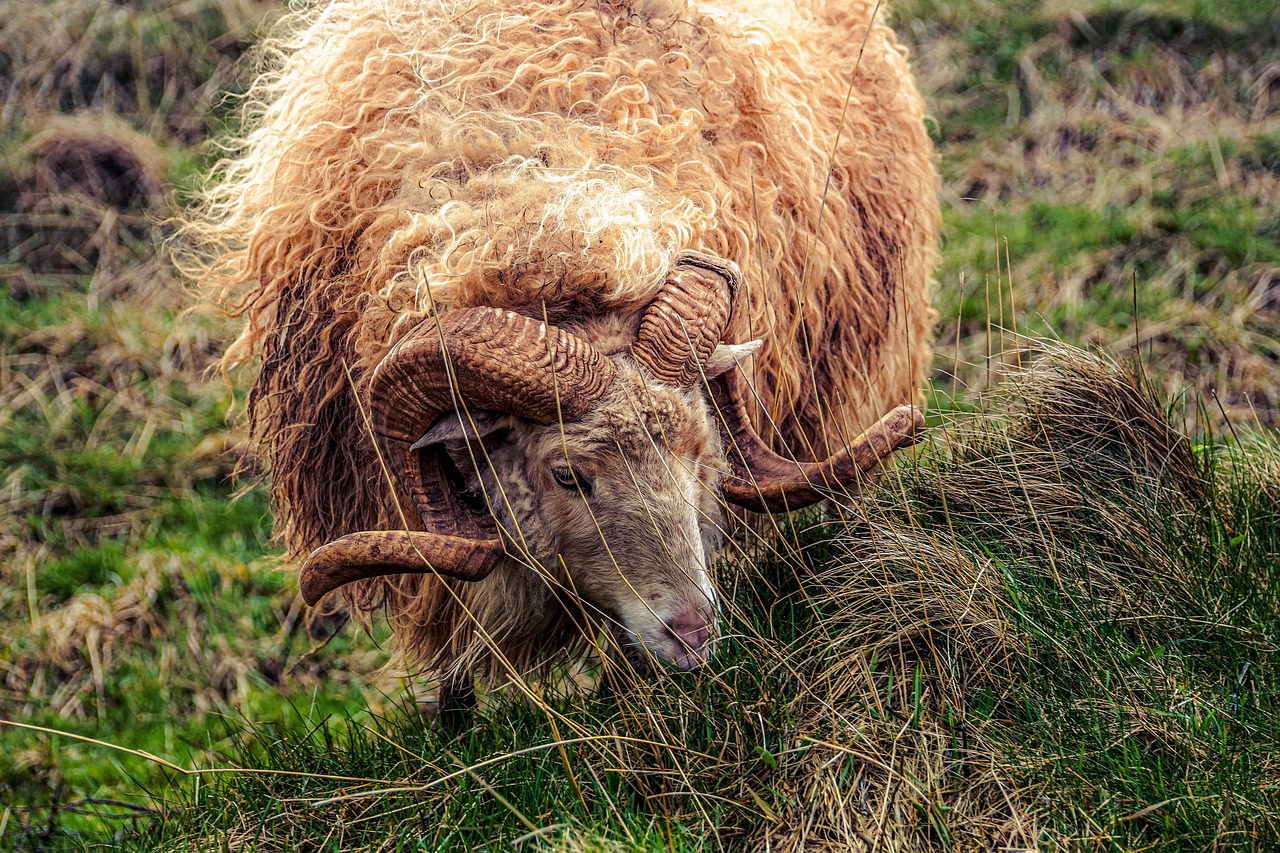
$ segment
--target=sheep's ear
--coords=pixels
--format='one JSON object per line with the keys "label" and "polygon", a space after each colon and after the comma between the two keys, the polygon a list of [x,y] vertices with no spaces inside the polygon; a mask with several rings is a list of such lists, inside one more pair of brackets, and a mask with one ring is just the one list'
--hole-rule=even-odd
{"label": "sheep's ear", "polygon": [[704,366],[704,371],[708,379],[717,377],[741,363],[754,354],[762,347],[763,343],[761,338],[741,344],[721,344],[716,347]]}
{"label": "sheep's ear", "polygon": [[510,426],[510,417],[500,413],[485,411],[473,411],[461,413],[454,411],[448,411],[439,417],[436,421],[419,440],[411,446],[414,451],[436,444],[451,442],[471,441],[482,439]]}

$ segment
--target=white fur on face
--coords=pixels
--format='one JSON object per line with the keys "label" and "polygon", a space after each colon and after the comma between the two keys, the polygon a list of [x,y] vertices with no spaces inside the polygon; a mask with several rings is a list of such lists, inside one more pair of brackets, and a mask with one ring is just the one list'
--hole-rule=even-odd
{"label": "white fur on face", "polygon": [[718,598],[710,577],[702,528],[704,520],[699,515],[705,486],[693,473],[681,469],[676,476],[683,478],[682,489],[689,511],[687,536],[696,555],[694,563],[696,570],[692,578],[705,599],[706,605],[712,614],[718,611]]}
{"label": "white fur on face", "polygon": [[[687,670],[700,666],[714,652],[718,598],[708,563],[721,540],[718,472],[725,468],[718,427],[700,389],[686,390],[650,385],[625,355],[616,360],[621,379],[595,409],[574,423],[539,425],[503,418],[483,442],[467,444],[460,433],[444,444],[478,501],[483,493],[508,538],[509,560],[491,577],[467,588],[471,608],[486,633],[520,649],[543,643],[589,648],[596,639],[569,603],[576,600],[593,619],[585,624],[605,625],[634,663],[650,658]],[[571,468],[587,488],[576,488],[564,475]]]}
{"label": "white fur on face", "polygon": [[[635,592],[616,607],[629,642],[650,656],[685,669],[696,668],[712,656],[716,646],[718,599],[708,566],[706,541],[715,537],[705,535],[704,527],[715,527],[715,519],[704,515],[708,486],[697,476],[702,463],[670,457],[666,461],[665,482],[640,486],[642,492],[651,492],[652,498],[646,501],[646,510],[656,519],[661,516],[661,528],[652,532],[662,538],[658,563],[629,572],[629,581]],[[695,648],[674,634],[672,627],[692,618],[704,620],[709,637],[705,647]]]}
{"label": "white fur on face", "polygon": [[[484,457],[485,493],[502,498],[493,505],[524,564],[503,575],[555,591],[537,611],[503,615],[503,623],[516,619],[532,633],[557,620],[558,602],[577,597],[605,622],[631,652],[644,648],[652,657],[687,670],[700,665],[713,652],[718,599],[707,563],[719,539],[718,471],[723,469],[719,433],[701,393],[648,385],[633,365],[620,362],[620,388],[583,419],[563,425],[533,426],[512,420]],[[464,470],[471,460],[462,447],[450,448],[451,457]],[[587,488],[565,487],[563,474],[571,468]],[[528,562],[541,564],[541,572],[530,572]]]}

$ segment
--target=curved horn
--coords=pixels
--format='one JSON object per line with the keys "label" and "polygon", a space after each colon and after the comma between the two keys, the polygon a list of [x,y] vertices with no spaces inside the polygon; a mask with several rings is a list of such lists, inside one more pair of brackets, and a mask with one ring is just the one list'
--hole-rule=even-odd
{"label": "curved horn", "polygon": [[754,511],[789,512],[811,505],[825,498],[832,489],[843,487],[856,492],[873,477],[880,464],[898,449],[914,444],[925,425],[923,414],[914,406],[904,405],[893,409],[844,449],[821,462],[800,462],[787,459],[773,452],[756,432],[749,418],[742,389],[742,379],[732,370],[712,381],[712,394],[728,434],[727,458],[733,470],[733,477],[725,479],[724,492],[726,500]]}
{"label": "curved horn", "polygon": [[[436,322],[426,321],[401,340],[376,367],[370,386],[373,431],[382,454],[407,492],[429,531],[468,536],[493,530],[488,513],[459,512],[451,490],[422,466],[426,455],[412,448],[442,413],[456,411],[465,418],[466,410],[491,410],[514,414],[543,424],[583,417],[614,380],[613,363],[580,338],[543,322],[492,307],[448,311]],[[441,343],[447,343],[448,359]],[[455,399],[455,389],[464,399]]]}
{"label": "curved horn", "polygon": [[368,531],[349,535],[314,551],[302,567],[301,585],[309,603],[346,582],[384,574],[437,571],[465,580],[479,580],[492,571],[505,551],[491,515],[464,502],[446,482],[439,448],[415,449],[414,445],[442,414],[457,411],[464,420],[470,410],[498,410],[542,423],[581,418],[605,392],[616,375],[612,362],[580,338],[542,322],[493,307],[454,310],[422,323],[394,346],[373,371],[369,395],[374,439],[382,457],[410,498],[424,531]]}
{"label": "curved horn", "polygon": [[500,540],[476,540],[418,531],[398,530],[394,531],[370,531],[350,534],[316,549],[305,561],[300,576],[300,590],[307,604],[314,605],[325,595],[349,583],[370,577],[390,574],[439,572],[462,580],[480,580],[490,572],[504,551]]}
{"label": "curved horn", "polygon": [[678,257],[665,283],[643,316],[637,338],[630,348],[634,359],[647,373],[660,382],[680,388],[688,388],[701,379],[701,366],[710,356],[726,327],[740,278],[740,271],[734,262],[703,253],[686,251]]}

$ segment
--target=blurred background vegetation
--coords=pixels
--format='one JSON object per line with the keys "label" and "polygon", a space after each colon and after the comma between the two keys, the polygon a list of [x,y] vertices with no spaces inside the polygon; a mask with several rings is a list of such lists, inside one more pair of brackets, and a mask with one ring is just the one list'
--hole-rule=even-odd
{"label": "blurred background vegetation", "polygon": [[[202,766],[236,755],[236,721],[381,713],[403,695],[404,681],[375,671],[386,658],[379,629],[371,636],[322,620],[307,624],[293,578],[274,562],[266,493],[252,477],[233,484],[242,430],[233,408],[246,377],[225,378],[209,370],[232,326],[219,316],[198,312],[163,257],[168,224],[219,152],[215,141],[235,118],[225,94],[241,91],[252,71],[244,56],[275,5],[250,0],[0,0],[0,596],[0,718],[70,732]],[[1202,426],[1263,431],[1280,427],[1280,14],[1270,0],[998,3],[990,0],[899,0],[892,13],[926,95],[944,183],[944,249],[935,292],[939,321],[931,401],[937,409],[962,408],[990,382],[992,364],[1017,333],[1100,347],[1122,359],[1140,353],[1146,374],[1166,397],[1213,413]],[[163,794],[167,776],[153,761],[45,733],[0,727],[0,837],[35,847],[54,824],[40,807],[94,797],[138,801],[143,790]]]}

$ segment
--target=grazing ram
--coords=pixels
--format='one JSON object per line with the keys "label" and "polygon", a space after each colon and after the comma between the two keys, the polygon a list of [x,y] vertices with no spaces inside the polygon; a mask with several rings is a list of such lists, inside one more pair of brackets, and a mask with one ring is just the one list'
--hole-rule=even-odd
{"label": "grazing ram", "polygon": [[309,602],[342,585],[355,609],[388,608],[403,650],[426,670],[460,681],[520,676],[595,639],[602,624],[625,649],[693,669],[714,649],[716,602],[706,563],[718,541],[723,500],[759,511],[793,509],[821,500],[827,487],[854,486],[896,447],[910,443],[922,423],[912,401],[927,357],[932,312],[926,299],[938,222],[933,156],[904,52],[869,2],[734,0],[342,0],[288,15],[263,50],[268,68],[247,96],[246,138],[220,169],[185,231],[198,247],[197,275],[247,323],[223,363],[261,362],[248,404],[251,427],[269,463],[279,532],[291,557],[308,556],[300,581]]}

